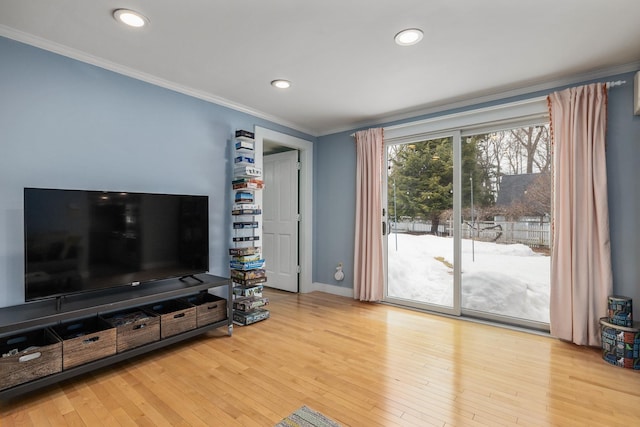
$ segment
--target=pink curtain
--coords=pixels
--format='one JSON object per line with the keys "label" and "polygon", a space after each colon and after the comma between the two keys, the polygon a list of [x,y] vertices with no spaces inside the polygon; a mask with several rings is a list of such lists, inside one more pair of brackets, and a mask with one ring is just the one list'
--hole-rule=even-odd
{"label": "pink curtain", "polygon": [[383,138],[383,129],[378,128],[356,132],[355,136],[356,150],[356,206],[354,268],[354,298],[363,301],[380,301],[383,297],[383,291],[384,277],[383,273],[382,198],[381,192],[382,188],[383,152],[384,147]]}
{"label": "pink curtain", "polygon": [[604,84],[591,84],[554,93],[548,96],[554,151],[554,197],[553,253],[551,265],[550,326],[552,335],[579,345],[600,346],[600,335],[599,318],[606,316],[607,298],[612,292],[613,285],[610,252],[605,142],[607,103],[607,91]]}

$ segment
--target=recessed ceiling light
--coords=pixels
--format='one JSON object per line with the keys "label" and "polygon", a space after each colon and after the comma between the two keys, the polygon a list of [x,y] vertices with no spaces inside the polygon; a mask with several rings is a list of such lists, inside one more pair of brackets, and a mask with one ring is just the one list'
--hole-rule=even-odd
{"label": "recessed ceiling light", "polygon": [[416,44],[423,39],[423,33],[420,29],[414,28],[406,29],[400,32],[395,35],[394,39],[397,44],[401,46],[408,46]]}
{"label": "recessed ceiling light", "polygon": [[271,85],[277,88],[282,89],[286,89],[290,87],[291,86],[291,82],[287,80],[281,79],[277,79],[272,81],[271,80]]}
{"label": "recessed ceiling light", "polygon": [[126,9],[118,9],[113,12],[114,17],[117,21],[132,27],[139,28],[145,26],[149,21],[146,17],[138,12],[132,10]]}

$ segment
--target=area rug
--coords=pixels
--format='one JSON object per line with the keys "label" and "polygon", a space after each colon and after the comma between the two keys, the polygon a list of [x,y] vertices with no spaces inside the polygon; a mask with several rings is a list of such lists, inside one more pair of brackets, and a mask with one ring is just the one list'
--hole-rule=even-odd
{"label": "area rug", "polygon": [[322,414],[306,406],[303,406],[294,412],[273,427],[340,427],[340,425],[326,417]]}

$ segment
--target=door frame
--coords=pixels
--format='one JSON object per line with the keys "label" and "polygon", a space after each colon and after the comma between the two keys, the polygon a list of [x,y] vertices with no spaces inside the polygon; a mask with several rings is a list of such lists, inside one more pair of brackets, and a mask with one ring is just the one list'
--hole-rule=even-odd
{"label": "door frame", "polygon": [[[461,134],[460,130],[423,134],[401,142],[393,142],[385,143],[385,151],[384,155],[385,165],[388,165],[388,146],[408,143],[448,137],[452,138],[453,160],[453,212],[454,238],[453,251],[454,268],[453,281],[453,303],[450,307],[396,298],[388,296],[388,244],[390,232],[385,233],[383,241],[384,261],[384,302],[456,316],[461,316],[461,241],[460,237],[461,207],[461,181],[462,177]],[[388,174],[386,166],[383,176],[382,190],[382,201],[384,209],[383,221],[389,224],[388,211]],[[385,227],[390,231],[390,227]]]}
{"label": "door frame", "polygon": [[299,280],[299,292],[303,293],[310,292],[312,287],[313,253],[313,231],[312,227],[313,219],[313,142],[258,126],[254,126],[254,135],[255,150],[262,155],[265,140],[273,142],[299,151],[301,167],[299,177],[299,212],[301,219],[299,223],[299,263],[300,267]]}

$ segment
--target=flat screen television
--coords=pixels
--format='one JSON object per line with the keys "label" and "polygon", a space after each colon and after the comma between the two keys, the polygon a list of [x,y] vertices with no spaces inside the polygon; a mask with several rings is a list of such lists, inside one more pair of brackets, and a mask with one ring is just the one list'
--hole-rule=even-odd
{"label": "flat screen television", "polygon": [[24,188],[25,301],[29,301],[142,283],[163,279],[188,276],[209,271],[208,197],[199,195],[181,195],[32,188]]}

